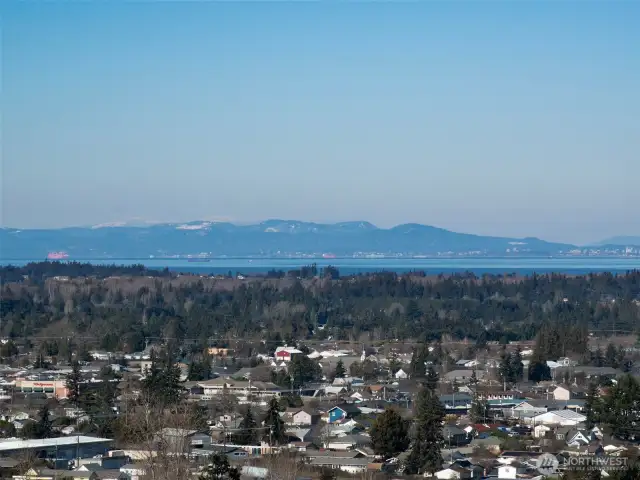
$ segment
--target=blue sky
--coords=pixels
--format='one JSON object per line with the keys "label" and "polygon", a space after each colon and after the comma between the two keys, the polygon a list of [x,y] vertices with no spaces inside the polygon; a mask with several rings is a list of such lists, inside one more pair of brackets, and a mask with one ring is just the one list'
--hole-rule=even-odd
{"label": "blue sky", "polygon": [[413,221],[468,232],[586,242],[617,234],[640,235],[640,28],[640,2],[475,2],[360,3],[50,2],[1,2],[3,138],[2,225],[26,228],[92,224],[140,218],[157,222],[220,218],[243,222],[275,217],[319,221],[367,220],[384,227]]}

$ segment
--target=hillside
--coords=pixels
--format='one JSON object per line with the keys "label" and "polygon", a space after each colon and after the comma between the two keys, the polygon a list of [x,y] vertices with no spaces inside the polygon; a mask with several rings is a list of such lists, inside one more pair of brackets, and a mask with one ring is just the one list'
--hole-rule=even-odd
{"label": "hillside", "polygon": [[192,222],[181,224],[163,224],[147,226],[110,225],[106,226],[24,230],[12,229],[0,229],[0,257],[8,259],[44,259],[51,251],[65,251],[73,259],[112,258],[144,258],[182,255],[239,256],[262,256],[266,257],[332,254],[338,256],[374,254],[393,255],[432,255],[455,254],[496,255],[546,255],[560,253],[574,247],[569,245],[548,242],[535,238],[522,239],[484,236],[454,232],[436,227],[417,224],[405,224],[387,229],[379,228],[367,222],[347,222],[332,224],[322,224],[297,221],[269,220],[258,224],[241,225],[219,222]]}
{"label": "hillside", "polygon": [[615,236],[602,241],[597,244],[602,246],[611,245],[639,246],[640,246],[640,236]]}

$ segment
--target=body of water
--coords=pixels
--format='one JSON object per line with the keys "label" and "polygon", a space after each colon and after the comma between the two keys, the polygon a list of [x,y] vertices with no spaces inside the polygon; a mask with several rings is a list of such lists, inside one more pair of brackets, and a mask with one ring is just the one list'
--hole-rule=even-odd
{"label": "body of water", "polygon": [[[166,268],[178,272],[202,274],[225,274],[230,271],[234,274],[241,273],[250,275],[264,273],[270,270],[292,270],[314,263],[320,268],[330,265],[339,269],[342,274],[352,274],[382,271],[391,271],[399,273],[413,271],[424,271],[430,274],[464,272],[469,271],[479,275],[487,273],[492,274],[516,273],[523,274],[556,272],[570,274],[584,274],[594,272],[623,273],[630,270],[640,270],[640,258],[622,257],[539,258],[512,257],[510,258],[439,258],[417,259],[359,259],[345,258],[323,259],[212,259],[208,262],[190,262],[186,259],[91,259],[77,260],[97,264],[116,264],[120,265],[143,264],[149,268],[160,269]],[[1,264],[23,265],[31,260],[0,261]]]}

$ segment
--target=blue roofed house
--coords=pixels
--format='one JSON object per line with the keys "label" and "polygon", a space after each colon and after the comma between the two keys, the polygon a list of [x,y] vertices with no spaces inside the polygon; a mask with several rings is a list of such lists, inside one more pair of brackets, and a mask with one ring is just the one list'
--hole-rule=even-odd
{"label": "blue roofed house", "polygon": [[350,404],[344,404],[335,406],[328,410],[328,423],[335,423],[342,422],[346,420],[351,419],[360,414],[360,410],[357,406]]}

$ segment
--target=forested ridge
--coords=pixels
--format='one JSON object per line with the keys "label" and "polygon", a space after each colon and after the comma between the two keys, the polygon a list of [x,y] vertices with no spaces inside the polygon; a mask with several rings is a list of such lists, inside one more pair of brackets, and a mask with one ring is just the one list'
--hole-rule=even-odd
{"label": "forested ridge", "polygon": [[320,270],[313,266],[292,272],[272,272],[263,277],[239,279],[226,276],[210,277],[149,270],[141,266],[125,267],[43,262],[22,267],[2,267],[0,271],[2,281],[1,300],[1,335],[15,338],[76,336],[91,340],[94,347],[112,350],[135,351],[144,347],[146,338],[190,339],[205,346],[213,337],[221,343],[235,339],[327,339],[357,341],[401,340],[430,341],[440,338],[465,339],[477,343],[533,339],[543,325],[556,325],[568,335],[576,331],[597,331],[604,335],[614,330],[635,333],[640,331],[640,272],[634,271],[623,275],[593,274],[584,276],[534,275],[529,277],[456,275],[426,276],[422,273],[405,274],[383,273],[342,277],[334,268]]}

